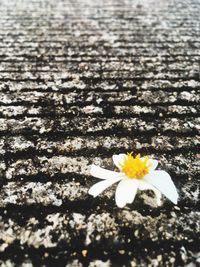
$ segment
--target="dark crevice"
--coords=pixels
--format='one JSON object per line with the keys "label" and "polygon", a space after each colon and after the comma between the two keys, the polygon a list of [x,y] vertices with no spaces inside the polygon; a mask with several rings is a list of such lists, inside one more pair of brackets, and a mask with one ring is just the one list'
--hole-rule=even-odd
{"label": "dark crevice", "polygon": [[40,133],[41,132],[31,129],[29,130],[27,129],[13,132],[9,131],[2,131],[0,132],[0,136],[11,136],[9,137],[18,136],[23,136],[29,138],[30,138],[34,135],[36,135],[41,138],[46,138],[50,141],[54,141],[61,140],[64,138],[77,137],[93,137],[91,138],[98,137],[107,137],[111,136],[120,138],[125,137],[137,138],[143,136],[144,139],[145,137],[150,138],[156,136],[161,136],[175,137],[173,136],[180,137],[193,137],[198,136],[199,132],[195,129],[191,129],[191,130],[188,129],[182,132],[178,132],[174,130],[166,130],[164,131],[159,129],[155,129],[144,131],[139,131],[135,130],[129,131],[123,128],[119,127],[116,129],[106,129],[99,131],[93,131],[89,132],[81,131],[56,131],[52,131]]}

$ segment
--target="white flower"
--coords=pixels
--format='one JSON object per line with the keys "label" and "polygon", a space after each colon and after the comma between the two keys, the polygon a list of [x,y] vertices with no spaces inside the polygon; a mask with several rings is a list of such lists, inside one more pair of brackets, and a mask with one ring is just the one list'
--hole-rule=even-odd
{"label": "white flower", "polygon": [[160,170],[155,170],[158,164],[157,160],[149,159],[148,156],[141,158],[139,153],[136,157],[132,157],[132,153],[126,154],[113,155],[113,161],[115,165],[119,168],[120,172],[111,171],[92,164],[90,172],[93,177],[99,178],[103,180],[95,184],[89,189],[89,193],[94,197],[97,196],[114,183],[119,182],[115,194],[115,198],[117,206],[121,208],[127,204],[132,203],[138,190],[153,190],[156,196],[157,200],[157,204],[160,205],[161,193],[164,195],[175,204],[177,204],[178,194],[175,186],[170,176],[166,171]]}

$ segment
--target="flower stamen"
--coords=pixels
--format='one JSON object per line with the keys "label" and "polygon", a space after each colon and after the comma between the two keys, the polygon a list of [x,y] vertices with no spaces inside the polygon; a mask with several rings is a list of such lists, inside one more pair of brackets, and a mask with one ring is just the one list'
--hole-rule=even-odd
{"label": "flower stamen", "polygon": [[120,164],[121,172],[124,172],[127,177],[131,178],[142,179],[145,175],[149,173],[149,167],[151,167],[151,163],[150,165],[148,156],[146,156],[143,158],[140,157],[140,154],[137,154],[135,158],[134,156],[133,158],[132,153],[127,153],[127,154],[123,162],[123,163]]}

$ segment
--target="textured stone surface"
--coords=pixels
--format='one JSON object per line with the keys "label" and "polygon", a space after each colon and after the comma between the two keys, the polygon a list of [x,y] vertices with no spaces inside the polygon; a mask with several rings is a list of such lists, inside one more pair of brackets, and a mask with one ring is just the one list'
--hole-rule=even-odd
{"label": "textured stone surface", "polygon": [[[200,191],[200,115],[200,26],[199,22],[200,0],[176,0],[160,1],[150,0],[84,1],[46,0],[2,0],[0,6],[0,156],[0,267],[20,266],[24,267],[39,266],[66,267],[177,266],[195,267],[200,265],[200,211],[199,207]],[[139,193],[134,202],[123,209],[117,209],[114,200],[115,185],[95,199],[88,195],[88,188],[97,181],[89,173],[89,165],[95,163],[113,170],[111,154],[129,151],[149,155],[159,160],[159,168],[164,169],[170,173],[179,193],[179,201],[176,207],[163,197],[161,206],[157,207],[154,195],[150,191]]]}

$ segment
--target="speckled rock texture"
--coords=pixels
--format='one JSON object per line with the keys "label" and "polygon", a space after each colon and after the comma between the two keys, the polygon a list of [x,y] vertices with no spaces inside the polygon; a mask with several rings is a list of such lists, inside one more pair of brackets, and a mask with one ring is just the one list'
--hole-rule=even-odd
{"label": "speckled rock texture", "polygon": [[[1,0],[0,5],[0,202],[0,267],[46,267],[172,267],[179,266],[191,267],[200,266],[200,103],[200,0],[72,0]],[[89,165],[94,163],[113,170],[111,156],[115,153],[131,151],[159,159],[159,168],[169,172],[179,192],[179,201],[176,207],[163,196],[161,207],[156,205],[155,197],[150,190],[138,194],[133,204],[120,209],[115,205],[114,196],[115,185],[95,199],[88,195],[88,188],[98,180],[89,175]]]}

